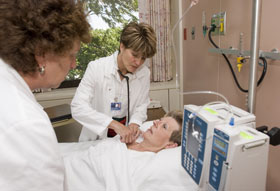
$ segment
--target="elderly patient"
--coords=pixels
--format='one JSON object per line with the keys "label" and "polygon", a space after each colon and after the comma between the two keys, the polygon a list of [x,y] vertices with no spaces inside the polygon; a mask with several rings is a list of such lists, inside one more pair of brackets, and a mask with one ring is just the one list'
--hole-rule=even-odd
{"label": "elderly patient", "polygon": [[[108,138],[103,140],[91,142],[89,146],[77,151],[65,154],[64,158],[66,174],[66,180],[65,184],[68,190],[97,190],[99,191],[106,190],[110,191],[115,190],[126,191],[151,189],[150,185],[145,185],[150,176],[150,169],[149,165],[157,155],[156,153],[163,149],[172,148],[179,146],[181,142],[181,136],[182,112],[176,111],[172,111],[159,120],[154,121],[152,126],[142,133],[142,142],[140,141],[129,144],[121,143],[120,137]],[[157,189],[162,190],[171,190],[174,189],[179,190],[181,189],[177,186],[171,189],[169,184],[168,189],[164,189],[163,184]],[[84,143],[76,143],[79,144],[86,144]]]}
{"label": "elderly patient", "polygon": [[142,134],[143,140],[143,142],[139,143],[135,142],[131,144],[127,144],[128,149],[130,149],[140,151],[144,151],[157,152],[163,149],[168,148],[173,148],[181,145],[181,141],[182,119],[182,112],[178,111],[172,111],[168,113],[167,113],[163,119],[153,121],[153,126],[152,126]]}

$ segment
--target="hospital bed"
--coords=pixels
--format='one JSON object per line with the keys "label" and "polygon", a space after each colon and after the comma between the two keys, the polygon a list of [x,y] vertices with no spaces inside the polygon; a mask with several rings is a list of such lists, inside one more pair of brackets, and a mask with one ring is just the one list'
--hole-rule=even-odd
{"label": "hospital bed", "polygon": [[[104,190],[109,191],[146,191],[150,190],[157,191],[179,191],[196,190],[197,186],[194,182],[184,170],[181,165],[181,147],[163,150],[157,153],[145,152],[140,152],[132,150],[128,150],[125,145],[119,141],[117,137],[110,139],[90,142],[72,143],[60,143],[60,148],[64,159],[66,175],[65,184],[68,191],[84,191],[88,190],[95,191],[100,191]],[[151,122],[145,124],[140,128],[143,130],[150,126]]]}

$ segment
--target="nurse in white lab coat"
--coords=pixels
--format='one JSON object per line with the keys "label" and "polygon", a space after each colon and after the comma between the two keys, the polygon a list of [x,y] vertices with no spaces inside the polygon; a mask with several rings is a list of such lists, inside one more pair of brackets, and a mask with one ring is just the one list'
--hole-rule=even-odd
{"label": "nurse in white lab coat", "polygon": [[75,68],[75,56],[79,50],[80,46],[80,41],[86,42],[90,41],[89,27],[83,7],[81,2],[72,0],[66,1],[50,0],[46,1],[36,0],[27,0],[23,1],[9,0],[1,0],[0,7],[0,84],[1,91],[0,101],[0,191],[64,191],[64,165],[58,149],[58,144],[54,131],[47,115],[41,106],[37,103],[32,90],[39,88],[54,88],[58,87],[65,77],[70,69]]}
{"label": "nurse in white lab coat", "polygon": [[80,136],[80,141],[86,141],[100,139],[107,137],[109,129],[109,137],[112,130],[120,135],[123,142],[129,143],[135,140],[138,136],[140,132],[138,128],[141,123],[147,119],[147,107],[149,103],[150,71],[144,64],[146,58],[151,58],[156,52],[156,36],[152,27],[145,23],[135,23],[133,22],[126,25],[121,34],[119,51],[108,57],[97,60],[89,63],[84,76],[78,88],[71,104],[72,117],[84,126]]}

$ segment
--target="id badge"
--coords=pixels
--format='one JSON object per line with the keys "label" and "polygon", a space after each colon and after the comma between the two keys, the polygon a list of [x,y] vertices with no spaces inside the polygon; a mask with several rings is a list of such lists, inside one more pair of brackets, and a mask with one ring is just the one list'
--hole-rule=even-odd
{"label": "id badge", "polygon": [[111,111],[114,111],[121,110],[121,103],[119,102],[114,102],[112,103],[111,104]]}

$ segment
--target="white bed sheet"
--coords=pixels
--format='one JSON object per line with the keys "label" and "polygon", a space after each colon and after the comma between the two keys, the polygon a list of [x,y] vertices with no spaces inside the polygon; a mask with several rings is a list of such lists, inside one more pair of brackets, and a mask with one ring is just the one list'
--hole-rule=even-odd
{"label": "white bed sheet", "polygon": [[63,154],[65,164],[66,176],[66,180],[65,184],[68,191],[141,191],[192,191],[197,190],[197,186],[194,182],[184,170],[180,163],[181,147],[163,150],[156,154],[151,152],[140,152],[127,149],[126,145],[120,142],[117,137],[100,141],[77,143],[60,143],[60,148]]}

